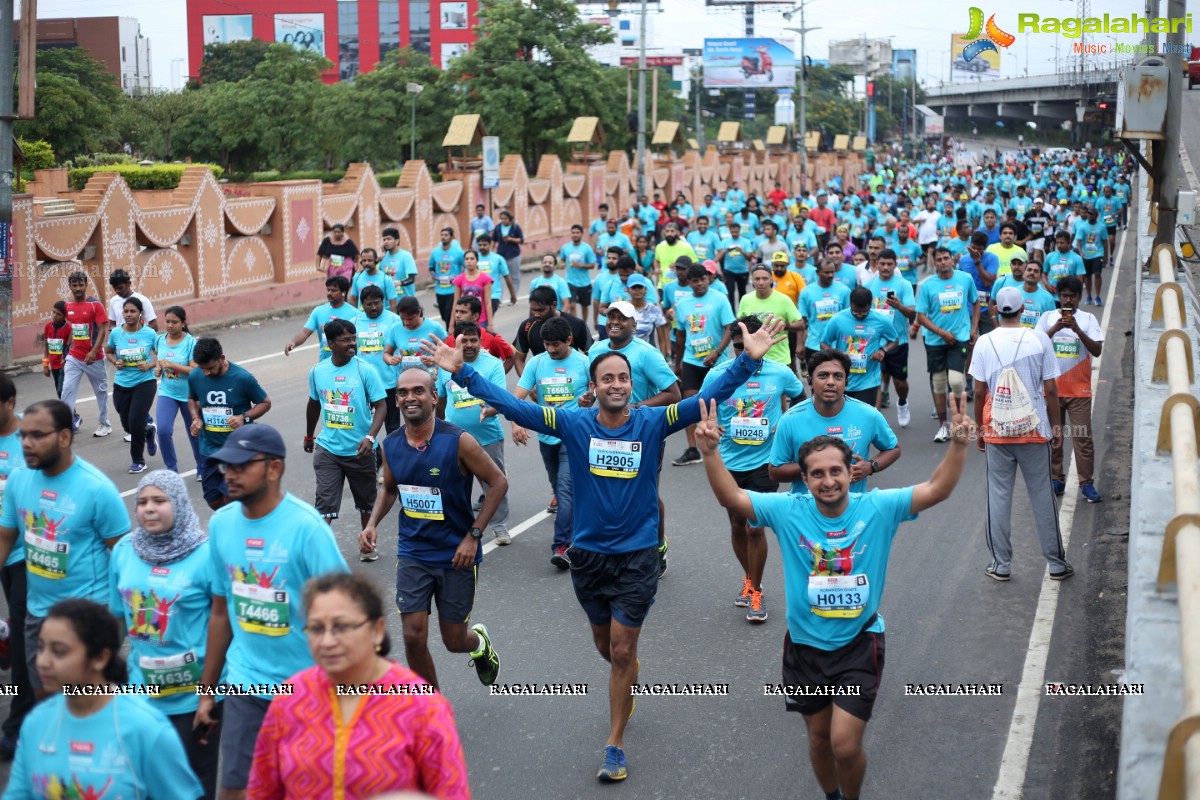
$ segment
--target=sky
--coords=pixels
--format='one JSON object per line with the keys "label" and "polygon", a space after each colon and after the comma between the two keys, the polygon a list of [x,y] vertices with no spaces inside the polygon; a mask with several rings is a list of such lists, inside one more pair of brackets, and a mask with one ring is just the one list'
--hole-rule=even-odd
{"label": "sky", "polygon": [[[924,0],[908,3],[891,0],[807,0],[805,25],[819,29],[807,35],[806,53],[815,60],[827,57],[829,40],[892,37],[893,48],[917,49],[917,80],[934,84],[948,77],[950,34],[967,30],[969,2],[958,0]],[[135,17],[151,41],[153,80],[157,86],[171,88],[172,77],[195,69],[186,63],[186,0],[38,0],[40,18],[114,15]],[[656,42],[649,43],[660,55],[680,54],[683,48],[702,48],[704,38],[740,35],[744,29],[743,6],[723,8],[705,7],[705,0],[661,0],[659,12],[651,2]],[[1071,40],[1052,34],[1022,34],[1002,55],[1002,78],[1055,73],[1055,45],[1058,41],[1058,65],[1065,69],[1070,62]],[[1002,4],[979,4],[987,16],[999,8],[998,25],[1016,34],[1016,14],[1026,10],[1044,15],[1077,16],[1079,4],[1065,0],[1008,0]],[[755,35],[797,38],[797,34],[785,32],[784,26],[800,26],[799,12],[788,22],[781,17],[789,4],[757,6]],[[1090,16],[1144,14],[1142,1],[1090,0]],[[603,4],[579,4],[584,16],[603,15]],[[1092,41],[1111,45],[1115,37],[1098,33]],[[1100,65],[1113,56],[1088,56],[1090,64]],[[1120,34],[1119,41],[1133,44],[1138,37]],[[227,0],[233,14],[240,0]],[[622,2],[622,10],[636,8],[636,3]],[[1194,40],[1200,43],[1200,27]]]}

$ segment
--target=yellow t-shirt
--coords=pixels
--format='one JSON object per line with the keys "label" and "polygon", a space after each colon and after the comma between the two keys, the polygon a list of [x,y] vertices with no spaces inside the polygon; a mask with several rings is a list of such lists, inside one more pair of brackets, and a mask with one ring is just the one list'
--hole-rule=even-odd
{"label": "yellow t-shirt", "polygon": [[680,237],[673,246],[668,244],[665,240],[655,246],[655,259],[658,263],[660,272],[658,279],[657,288],[661,290],[668,282],[675,279],[674,265],[678,257],[686,255],[695,261],[697,258],[695,252],[691,245]]}
{"label": "yellow t-shirt", "polygon": [[1000,243],[996,243],[987,247],[987,252],[996,255],[999,260],[999,267],[997,273],[997,277],[1012,274],[1011,265],[1011,261],[1014,257],[1020,256],[1027,264],[1029,260],[1028,255],[1024,249],[1016,245],[1006,248]]}

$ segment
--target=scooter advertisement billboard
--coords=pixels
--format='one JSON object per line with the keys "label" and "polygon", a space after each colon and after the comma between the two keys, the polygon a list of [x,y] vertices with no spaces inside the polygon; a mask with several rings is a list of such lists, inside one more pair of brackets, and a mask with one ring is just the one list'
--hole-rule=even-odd
{"label": "scooter advertisement billboard", "polygon": [[702,62],[705,88],[793,88],[796,80],[796,65],[792,39],[754,38],[733,38],[705,39]]}

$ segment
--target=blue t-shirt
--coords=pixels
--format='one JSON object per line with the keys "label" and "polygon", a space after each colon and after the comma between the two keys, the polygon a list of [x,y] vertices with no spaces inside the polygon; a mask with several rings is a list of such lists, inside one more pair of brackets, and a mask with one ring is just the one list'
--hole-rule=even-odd
{"label": "blue t-shirt", "polygon": [[727,237],[720,241],[719,248],[725,251],[723,268],[725,272],[735,274],[747,274],[749,270],[747,254],[753,251],[751,243],[744,235],[736,238]]}
{"label": "blue t-shirt", "polygon": [[588,231],[588,236],[595,236],[606,232],[607,226],[607,218],[600,218],[598,217],[591,222]]}
{"label": "blue t-shirt", "polygon": [[162,566],[150,566],[137,555],[131,537],[125,537],[113,548],[109,576],[109,608],[123,623],[131,645],[128,661],[131,682],[161,686],[161,693],[152,700],[153,707],[167,715],[190,713],[197,709],[198,699],[195,688],[200,683],[206,651],[212,591],[222,576],[214,570],[207,540],[182,559]]}
{"label": "blue t-shirt", "polygon": [[[620,300],[631,301],[632,297],[627,284],[619,278],[619,272],[617,279],[608,281],[602,292],[599,292],[596,296],[602,304],[610,304]],[[658,305],[658,292],[652,285],[646,292],[646,303]]]}
{"label": "blue t-shirt", "polygon": [[851,264],[847,263],[843,263],[838,269],[834,276],[834,281],[843,285],[851,291],[857,287],[857,269]]}
{"label": "blue t-shirt", "polygon": [[[171,345],[168,341],[168,334],[161,333],[156,336],[155,349],[159,361],[168,361],[187,366],[192,359],[196,340],[190,333],[185,333],[179,344]],[[158,390],[159,397],[167,397],[185,403],[188,398],[188,377],[172,369],[164,368]]]}
{"label": "blue t-shirt", "polygon": [[[393,281],[401,284],[397,289],[397,296],[416,296],[415,279],[418,275],[418,270],[414,259],[411,253],[398,247],[395,252],[389,253],[385,251],[381,253],[379,264],[379,270],[389,276]],[[403,284],[408,279],[413,279],[413,283]]]}
{"label": "blue t-shirt", "polygon": [[480,273],[488,275],[493,280],[490,299],[500,300],[503,296],[504,283],[503,278],[510,275],[510,271],[507,261],[496,252],[490,252],[486,256],[477,254],[477,262]]}
{"label": "blue t-shirt", "polygon": [[[901,523],[916,518],[912,511],[912,487],[858,493],[851,491],[846,511],[836,519],[822,515],[812,495],[748,493],[755,513],[751,525],[771,527],[780,545],[788,604],[787,619],[791,642],[830,651],[843,647],[860,633],[865,622],[879,611],[883,595],[891,546]],[[869,630],[878,633],[884,631],[884,621],[881,615]]]}
{"label": "blue t-shirt", "polygon": [[[0,510],[3,506],[8,476],[15,470],[25,466],[20,434],[17,430],[7,436],[0,436]],[[14,542],[5,566],[10,566],[24,560],[24,543],[19,535]]]}
{"label": "blue t-shirt", "polygon": [[721,240],[711,228],[702,233],[696,230],[689,232],[685,238],[695,252],[698,260],[715,259],[717,253],[721,246]]}
{"label": "blue t-shirt", "polygon": [[[556,273],[547,278],[543,274],[531,280],[529,287],[530,291],[544,285],[548,286],[555,291],[557,299],[557,310],[562,311],[564,307],[564,301],[570,297],[569,286],[565,279]],[[596,280],[599,281],[599,275]]]}
{"label": "blue t-shirt", "polygon": [[[784,394],[793,400],[804,396],[804,386],[789,368],[765,358],[762,368],[752,375],[734,391],[733,395],[718,405],[718,420],[724,431],[719,444],[719,450],[728,470],[741,472],[755,470],[768,462],[770,454],[770,442],[783,413],[781,399]],[[703,388],[713,384],[737,362],[730,360],[717,365],[704,377]]]}
{"label": "blue t-shirt", "polygon": [[274,510],[260,519],[248,520],[239,501],[225,506],[214,513],[209,523],[211,564],[218,577],[212,593],[226,598],[233,637],[227,653],[225,680],[232,684],[279,684],[314,664],[303,629],[305,622],[301,595],[305,583],[311,578],[333,572],[350,572],[329,526],[313,507],[287,492]]}
{"label": "blue t-shirt", "polygon": [[1033,292],[1027,292],[1023,283],[1017,286],[1023,297],[1025,308],[1021,315],[1021,324],[1027,328],[1035,328],[1039,319],[1043,313],[1054,310],[1057,306],[1055,297],[1039,284]]}
{"label": "blue t-shirt", "polygon": [[435,294],[444,295],[453,295],[454,291],[453,279],[463,272],[464,251],[457,241],[452,241],[449,248],[444,247],[440,242],[430,253],[429,268],[435,283]]}
{"label": "blue t-shirt", "polygon": [[146,325],[132,334],[121,326],[110,331],[106,347],[113,349],[117,362],[125,366],[115,370],[115,385],[119,387],[130,388],[155,380],[154,369],[140,370],[137,365],[148,364],[153,359],[157,333]]}
{"label": "blue t-shirt", "polygon": [[373,419],[373,404],[386,398],[386,386],[372,365],[357,357],[352,357],[347,363],[338,368],[331,359],[322,362],[309,371],[309,400],[319,404],[321,409],[321,428],[315,443],[328,452],[341,457],[356,456],[358,443],[369,433]]}
{"label": "blue t-shirt", "polygon": [[636,337],[631,337],[630,341],[621,348],[612,348],[612,339],[607,339],[594,344],[587,353],[589,366],[604,353],[617,352],[625,356],[630,364],[633,387],[630,404],[640,404],[647,399],[668,389],[677,382],[677,377],[660,351],[652,345]]}
{"label": "blue t-shirt", "polygon": [[574,489],[575,516],[574,547],[603,554],[618,554],[645,550],[658,545],[658,461],[666,436],[700,420],[699,403],[725,399],[761,365],[742,354],[736,365],[726,370],[721,379],[690,398],[665,407],[630,407],[630,414],[619,428],[607,428],[596,421],[600,409],[555,409],[539,407],[517,398],[478,375],[468,363],[456,377],[472,392],[518,424],[538,432],[560,437],[566,446]]}
{"label": "blue t-shirt", "polygon": [[397,376],[407,369],[414,368],[426,369],[432,376],[436,377],[437,367],[425,367],[420,358],[420,342],[432,334],[444,340],[447,335],[445,329],[438,323],[426,318],[416,329],[410,330],[404,326],[403,322],[393,325],[385,336],[385,347],[393,347],[393,355],[401,357],[401,363],[395,367]]}
{"label": "blue t-shirt", "polygon": [[[973,278],[965,272],[957,270],[948,279],[942,280],[936,273],[924,280],[920,285],[917,292],[916,309],[918,313],[924,313],[934,325],[954,335],[958,343],[963,344],[969,340],[972,326],[971,313],[979,297]],[[941,346],[948,344],[943,338],[922,326],[924,343],[928,345]]]}
{"label": "blue t-shirt", "polygon": [[676,303],[675,328],[683,333],[683,362],[697,366],[705,366],[704,359],[716,351],[724,335],[726,327],[736,320],[728,299],[715,291],[708,291],[698,298],[694,293],[677,299]]}
{"label": "blue t-shirt", "polygon": [[362,291],[365,287],[373,285],[379,287],[384,293],[385,308],[393,301],[397,300],[398,296],[393,279],[383,271],[379,270],[373,275],[365,270],[361,270],[353,278],[350,294],[359,300],[358,309],[362,308],[361,299]]}
{"label": "blue t-shirt", "polygon": [[953,257],[960,259],[967,253],[967,248],[970,242],[970,239],[964,240],[958,237],[952,238],[944,245]]}
{"label": "blue t-shirt", "polygon": [[324,326],[334,319],[352,320],[359,312],[358,308],[344,302],[341,306],[334,308],[328,302],[313,309],[304,326],[307,330],[316,332],[320,346],[319,351],[319,361],[331,357],[331,351],[325,337]]}
{"label": "blue t-shirt", "polygon": [[1096,199],[1093,204],[1099,212],[1099,222],[1108,227],[1112,227],[1116,225],[1116,217],[1121,205],[1119,198],[1114,195],[1110,197],[1102,196]]}
{"label": "blue t-shirt", "polygon": [[1107,227],[1099,220],[1094,225],[1084,220],[1080,220],[1074,226],[1074,244],[1079,250],[1083,259],[1102,258],[1105,254],[1104,242],[1108,239]]}
{"label": "blue t-shirt", "polygon": [[878,275],[870,280],[865,286],[873,293],[873,310],[891,321],[896,335],[896,339],[902,347],[908,342],[907,335],[908,320],[904,315],[887,304],[888,291],[894,293],[899,303],[912,308],[915,304],[915,293],[912,285],[897,273],[893,273],[892,279],[885,281]]}
{"label": "blue t-shirt", "polygon": [[815,280],[802,289],[797,307],[807,323],[807,334],[804,346],[809,349],[819,349],[827,324],[838,312],[848,308],[851,290],[843,284],[835,281],[828,288],[822,287]]}
{"label": "blue t-shirt", "polygon": [[0,527],[15,528],[24,545],[27,571],[27,611],[30,616],[44,617],[55,603],[70,598],[91,599],[104,605],[108,601],[109,543],[130,531],[130,521],[123,502],[113,482],[97,467],[75,455],[75,462],[61,474],[49,478],[43,471],[19,467],[9,475],[0,516]]}
{"label": "blue t-shirt", "polygon": [[489,215],[485,214],[482,217],[477,215],[472,217],[469,222],[469,229],[472,242],[476,242],[481,234],[490,235],[495,227],[495,223]]}
{"label": "blue t-shirt", "polygon": [[[971,277],[975,286],[979,302],[985,304],[993,293],[999,290],[999,286],[995,281],[990,289],[986,287],[980,274],[979,268],[981,264],[983,271],[999,277],[1000,262],[996,254],[985,251],[981,256],[981,263],[977,265],[974,259],[969,253],[962,256],[957,265],[957,270]],[[936,274],[932,277],[936,278]]]}
{"label": "blue t-shirt", "polygon": [[1086,270],[1081,257],[1073,249],[1064,254],[1056,248],[1052,251],[1047,253],[1045,257],[1045,268],[1047,280],[1051,285],[1056,287],[1061,278],[1070,275],[1074,275],[1082,277],[1086,275]]}
{"label": "blue t-shirt", "polygon": [[[468,432],[484,447],[503,440],[504,432],[498,416],[492,416],[481,422],[480,414],[484,407],[483,402],[453,380],[451,374],[439,369],[437,381],[438,396],[445,398],[445,421]],[[502,388],[506,386],[503,362],[482,349],[473,364],[474,369],[485,379]]]}
{"label": "blue t-shirt", "polygon": [[[573,409],[578,407],[578,397],[586,393],[589,386],[589,356],[571,348],[565,358],[557,360],[552,358],[548,352],[539,353],[527,363],[517,385],[529,392],[535,392],[538,405],[543,407]],[[560,438],[542,432],[538,437],[540,442],[555,446],[561,442]]]}
{"label": "blue t-shirt", "polygon": [[858,391],[878,387],[881,383],[881,363],[872,356],[888,342],[902,341],[897,335],[892,321],[880,313],[868,310],[866,319],[859,321],[849,308],[837,313],[825,327],[822,342],[847,354],[851,362],[847,387],[847,391]]}
{"label": "blue t-shirt", "polygon": [[188,377],[189,399],[195,399],[200,404],[202,425],[199,446],[202,456],[208,457],[221,448],[229,434],[234,430],[227,422],[229,417],[240,416],[268,397],[253,375],[237,364],[229,363],[226,372],[219,377],[211,378],[199,369],[192,370]]}
{"label": "blue t-shirt", "polygon": [[[769,462],[776,467],[795,462],[801,446],[815,436],[830,435],[839,437],[850,447],[853,453],[865,459],[869,459],[869,449],[872,444],[878,452],[898,447],[898,440],[881,413],[872,406],[850,397],[845,397],[843,409],[833,417],[822,416],[816,409],[812,399],[796,404],[786,412],[777,428]],[[808,488],[801,479],[791,484],[791,493],[808,494]],[[850,492],[866,492],[867,478],[851,484]]]}
{"label": "blue t-shirt", "polygon": [[385,308],[377,317],[371,318],[364,312],[356,316],[353,320],[357,336],[357,357],[375,368],[386,389],[391,389],[395,387],[398,374],[397,368],[386,364],[383,359],[387,341],[387,336],[393,326],[402,325],[401,317]]}
{"label": "blue t-shirt", "polygon": [[32,709],[24,720],[4,800],[21,800],[36,798],[138,798],[152,795],[155,800],[196,800],[204,791],[189,763],[183,745],[171,722],[144,697],[117,694],[97,712],[79,718],[70,712],[63,695],[52,696]]}
{"label": "blue t-shirt", "polygon": [[626,253],[633,254],[634,246],[627,235],[619,230],[613,234],[609,234],[605,231],[599,234],[597,238],[596,255],[598,260],[603,261],[610,247],[617,247],[623,249]]}
{"label": "blue t-shirt", "polygon": [[897,267],[903,277],[913,285],[917,284],[918,268],[923,256],[922,249],[918,243],[910,239],[906,243],[894,245],[892,249],[896,252]]}
{"label": "blue t-shirt", "polygon": [[578,244],[568,242],[560,248],[559,258],[567,265],[566,276],[568,285],[583,287],[592,285],[593,270],[597,262],[596,255],[593,249],[583,241]]}

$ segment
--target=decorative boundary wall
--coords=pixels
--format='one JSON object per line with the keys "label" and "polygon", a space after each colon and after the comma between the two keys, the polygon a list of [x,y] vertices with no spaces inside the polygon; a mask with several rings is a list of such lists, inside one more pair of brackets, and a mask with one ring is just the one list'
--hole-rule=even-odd
{"label": "decorative boundary wall", "polygon": [[[55,301],[68,297],[67,275],[81,269],[91,277],[95,296],[108,298],[107,275],[120,267],[131,273],[136,288],[151,298],[158,309],[176,303],[186,306],[190,322],[246,316],[323,298],[323,284],[316,269],[316,250],[329,227],[342,222],[358,245],[377,247],[383,227],[398,228],[402,247],[413,252],[423,269],[443,227],[452,228],[460,241],[478,202],[495,212],[506,207],[525,231],[527,254],[556,251],[574,223],[588,224],[603,202],[614,208],[630,208],[636,199],[637,172],[624,152],[611,152],[606,161],[565,163],[545,155],[532,176],[518,155],[509,155],[502,161],[500,187],[483,190],[481,172],[447,173],[436,183],[423,160],[406,162],[396,189],[381,188],[369,163],[352,164],[341,182],[293,181],[221,186],[204,166],[189,167],[174,192],[134,192],[116,173],[97,173],[80,192],[57,192],[57,199],[74,201],[74,214],[43,216],[44,204],[27,194],[14,197],[12,264],[14,272],[14,358],[41,355],[41,330]],[[669,199],[682,192],[697,206],[705,195],[738,181],[746,191],[767,195],[777,180],[789,193],[799,191],[798,156],[747,151],[723,156],[712,150],[648,163],[646,192]],[[821,184],[837,174],[851,187],[864,167],[860,155],[824,154],[809,161],[810,178]]]}

